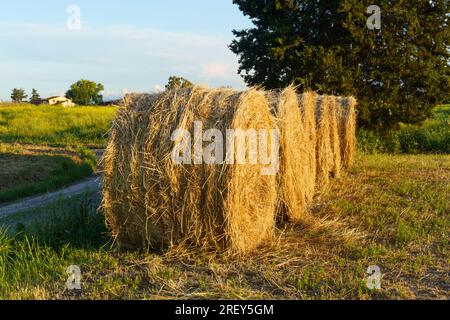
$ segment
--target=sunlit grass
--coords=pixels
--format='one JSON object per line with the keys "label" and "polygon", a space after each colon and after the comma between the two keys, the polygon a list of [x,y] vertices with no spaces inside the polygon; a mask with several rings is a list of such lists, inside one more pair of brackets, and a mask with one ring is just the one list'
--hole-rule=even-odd
{"label": "sunlit grass", "polygon": [[39,106],[29,105],[13,105],[9,104],[5,105],[0,104],[0,142],[9,143],[17,143],[48,144],[61,146],[72,145],[87,145],[100,147],[105,144],[106,135],[109,129],[116,111],[116,107],[84,107],[80,106],[76,107],[66,108],[59,106],[53,106],[43,105]]}

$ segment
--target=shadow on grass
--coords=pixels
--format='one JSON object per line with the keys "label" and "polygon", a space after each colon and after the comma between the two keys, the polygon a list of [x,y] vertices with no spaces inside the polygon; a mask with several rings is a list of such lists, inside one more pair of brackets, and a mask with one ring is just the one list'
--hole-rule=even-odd
{"label": "shadow on grass", "polygon": [[17,223],[14,228],[14,237],[19,241],[26,239],[34,239],[38,244],[50,247],[58,251],[66,247],[77,249],[97,250],[108,245],[109,241],[105,224],[104,215],[98,209],[98,200],[84,194],[81,198],[65,200],[72,202],[65,205],[57,206],[47,209],[42,217],[28,224],[22,223]]}

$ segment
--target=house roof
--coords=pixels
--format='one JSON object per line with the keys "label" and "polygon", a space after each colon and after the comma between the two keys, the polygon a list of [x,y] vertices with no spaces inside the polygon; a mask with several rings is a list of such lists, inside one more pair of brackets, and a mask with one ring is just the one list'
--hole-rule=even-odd
{"label": "house roof", "polygon": [[47,100],[45,101],[57,98],[61,98],[63,99],[70,100],[70,99],[63,96],[53,96],[49,97],[42,100]]}

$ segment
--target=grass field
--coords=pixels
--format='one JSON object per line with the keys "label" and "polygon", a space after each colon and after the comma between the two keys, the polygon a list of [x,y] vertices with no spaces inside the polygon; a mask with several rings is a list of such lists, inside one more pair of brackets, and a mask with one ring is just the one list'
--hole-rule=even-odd
{"label": "grass field", "polygon": [[[85,195],[70,202],[62,201],[43,210],[50,213],[44,222],[22,223],[15,228],[20,232],[14,236],[7,232],[0,235],[0,298],[32,299],[164,299],[169,298],[192,299],[216,298],[233,299],[429,299],[447,299],[450,290],[448,233],[449,229],[450,155],[363,155],[359,154],[355,167],[345,177],[335,182],[319,196],[312,210],[315,216],[334,222],[314,230],[306,230],[301,225],[291,226],[278,231],[278,237],[271,247],[260,248],[259,252],[243,260],[227,257],[213,257],[200,253],[193,254],[172,252],[162,255],[118,252],[106,238],[102,215],[95,212],[99,201]],[[65,288],[67,266],[75,264],[80,266],[82,273],[82,291],[70,291]],[[379,265],[382,273],[382,290],[372,291],[365,286],[366,272],[369,265]],[[30,221],[29,217],[38,216],[37,211],[20,214],[22,221]]]}
{"label": "grass field", "polygon": [[0,203],[11,201],[21,198],[56,189],[64,185],[81,179],[92,174],[96,164],[95,156],[89,150],[83,149],[73,150],[53,148],[45,148],[31,145],[25,146],[5,144],[0,144]]}
{"label": "grass field", "polygon": [[0,104],[0,142],[9,143],[45,144],[59,146],[79,146],[83,145],[101,148],[105,143],[105,136],[110,127],[111,122],[115,114],[116,107],[76,107],[66,108],[59,106],[45,106]]}

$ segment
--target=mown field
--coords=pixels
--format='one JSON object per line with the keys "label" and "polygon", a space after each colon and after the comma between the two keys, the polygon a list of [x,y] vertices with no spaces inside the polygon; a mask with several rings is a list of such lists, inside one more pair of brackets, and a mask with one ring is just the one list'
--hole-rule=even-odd
{"label": "mown field", "polygon": [[[449,259],[450,201],[450,155],[368,155],[360,153],[354,168],[345,176],[319,195],[312,211],[315,216],[329,222],[316,229],[305,229],[302,225],[280,226],[273,244],[244,259],[174,251],[163,254],[145,254],[134,252],[119,252],[108,239],[101,212],[96,212],[100,196],[91,194],[76,198],[69,203],[63,200],[43,210],[19,214],[0,223],[9,226],[9,231],[0,233],[0,298],[30,299],[204,299],[208,298],[243,299],[448,299],[450,290]],[[82,273],[82,291],[72,291],[65,289],[67,267],[74,264],[80,266]],[[366,285],[366,271],[369,265],[379,265],[382,273],[382,290],[370,291]]]}
{"label": "mown field", "polygon": [[60,106],[45,106],[0,104],[0,142],[9,143],[41,144],[59,146],[86,146],[100,148],[104,146],[107,133],[115,114],[116,107],[89,107],[81,106],[68,108],[64,108]]}
{"label": "mown field", "polygon": [[[67,200],[63,199],[49,206],[0,219],[0,299],[204,299],[208,298],[239,299],[448,299],[450,290],[449,256],[450,188],[450,105],[436,108],[435,116],[419,126],[401,125],[399,130],[385,137],[361,130],[358,135],[359,151],[356,165],[343,177],[318,196],[312,211],[315,216],[323,220],[320,228],[308,229],[301,225],[280,226],[273,244],[244,259],[234,257],[212,256],[199,252],[138,253],[118,251],[108,236],[101,211],[97,211],[101,199],[99,193],[90,193]],[[0,105],[0,199],[12,199],[51,189],[80,178],[83,146],[102,148],[116,109],[112,107],[80,107],[72,108]],[[82,291],[66,290],[66,268],[71,265],[80,265],[82,273]],[[369,265],[378,265],[382,272],[382,290],[370,291],[366,285],[366,271]],[[86,155],[87,164],[93,159]]]}

